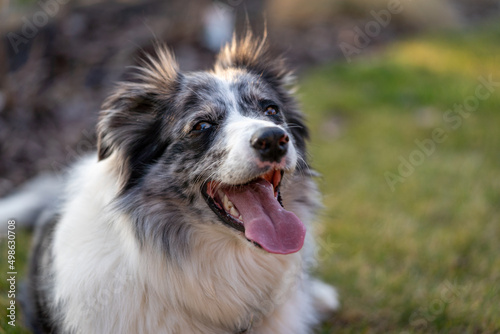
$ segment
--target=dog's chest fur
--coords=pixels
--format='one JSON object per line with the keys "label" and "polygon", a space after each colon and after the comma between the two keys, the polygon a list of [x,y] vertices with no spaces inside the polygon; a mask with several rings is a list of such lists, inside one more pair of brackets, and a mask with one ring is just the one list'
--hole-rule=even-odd
{"label": "dog's chest fur", "polygon": [[[237,333],[242,331],[264,333],[269,329],[269,333],[299,333],[302,325],[295,320],[302,317],[299,313],[310,304],[306,295],[302,291],[302,262],[300,252],[289,256],[273,256],[263,251],[256,253],[253,245],[243,243],[224,227],[203,226],[194,231],[191,240],[196,251],[184,259],[167,258],[155,250],[141,247],[134,240],[128,217],[106,209],[118,188],[109,161],[96,164],[89,160],[76,169],[71,189],[78,189],[61,217],[60,228],[56,231],[53,249],[55,268],[54,286],[59,287],[54,292],[57,308],[64,309],[64,323],[72,324],[81,333]],[[293,310],[286,310],[287,302],[295,305]],[[282,318],[283,324],[275,321]],[[105,192],[95,190],[105,188]],[[71,239],[71,247],[66,243]],[[281,326],[277,332],[275,326]]]}

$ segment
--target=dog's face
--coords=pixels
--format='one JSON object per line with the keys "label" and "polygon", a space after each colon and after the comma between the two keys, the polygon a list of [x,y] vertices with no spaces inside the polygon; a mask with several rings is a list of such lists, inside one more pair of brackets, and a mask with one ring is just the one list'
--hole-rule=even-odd
{"label": "dog's face", "polygon": [[99,160],[116,159],[122,184],[121,203],[135,219],[137,235],[144,242],[159,238],[172,249],[172,232],[177,235],[175,242],[188,242],[190,230],[198,224],[222,224],[233,236],[271,253],[288,254],[301,250],[305,234],[305,226],[293,213],[285,210],[282,205],[280,190],[281,180],[297,170],[306,168],[305,155],[306,129],[295,102],[286,88],[289,83],[290,74],[282,66],[282,59],[269,57],[262,42],[254,40],[249,33],[245,39],[234,42],[222,50],[213,70],[206,72],[180,73],[174,60],[167,51],[160,51],[158,60],[150,59],[138,76],[139,82],[124,83],[105,104],[98,130],[99,140]]}

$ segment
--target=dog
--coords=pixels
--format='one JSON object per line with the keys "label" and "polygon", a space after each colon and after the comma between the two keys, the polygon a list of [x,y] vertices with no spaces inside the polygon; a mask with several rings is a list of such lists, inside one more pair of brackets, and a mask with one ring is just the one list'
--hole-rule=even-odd
{"label": "dog", "polygon": [[81,159],[70,171],[62,202],[55,214],[48,214],[37,227],[24,304],[29,323],[36,333],[218,333],[298,333],[310,333],[325,314],[337,309],[339,304],[335,288],[309,276],[315,253],[311,224],[320,205],[319,193],[313,179],[315,174],[308,165],[306,149],[308,130],[292,92],[294,79],[283,59],[270,54],[265,37],[256,37],[249,31],[222,48],[211,71],[181,72],[173,56],[166,47],[159,47],[155,56],[149,56],[136,68],[132,79],[118,84],[114,92],[103,104],[97,128],[97,153]]}

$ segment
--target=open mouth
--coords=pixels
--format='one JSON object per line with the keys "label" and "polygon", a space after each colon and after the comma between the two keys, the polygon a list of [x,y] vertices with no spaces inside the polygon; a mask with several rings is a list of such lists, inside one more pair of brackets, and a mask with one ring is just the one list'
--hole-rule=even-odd
{"label": "open mouth", "polygon": [[247,183],[239,185],[225,185],[215,181],[207,182],[202,188],[202,192],[210,208],[214,211],[224,224],[244,234],[247,240],[271,253],[282,254],[289,254],[299,251],[303,246],[305,235],[305,226],[295,214],[284,209],[282,203],[279,188],[284,171],[274,169]]}

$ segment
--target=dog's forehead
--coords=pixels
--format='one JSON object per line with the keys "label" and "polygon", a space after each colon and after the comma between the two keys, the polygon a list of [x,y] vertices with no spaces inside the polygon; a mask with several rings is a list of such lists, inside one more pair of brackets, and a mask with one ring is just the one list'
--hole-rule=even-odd
{"label": "dog's forehead", "polygon": [[242,69],[226,69],[228,70],[213,72],[196,72],[186,75],[183,96],[185,103],[189,104],[202,103],[206,105],[212,105],[228,107],[236,107],[242,100],[255,99],[273,99],[273,94],[272,90],[269,86],[260,76]]}
{"label": "dog's forehead", "polygon": [[268,83],[259,75],[239,68],[233,68],[210,72],[195,72],[185,73],[177,96],[178,100],[178,121],[174,129],[174,133],[188,133],[195,122],[206,120],[218,122],[223,119],[227,119],[232,116],[244,115],[249,117],[258,110],[261,101],[278,101],[276,93]]}

